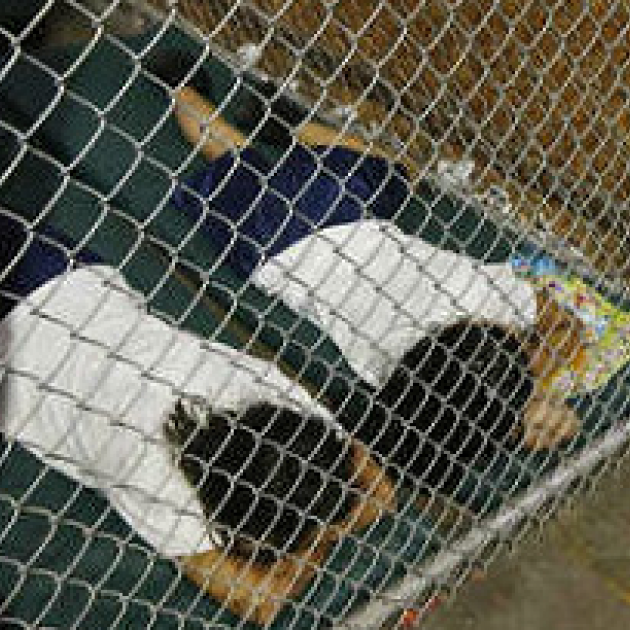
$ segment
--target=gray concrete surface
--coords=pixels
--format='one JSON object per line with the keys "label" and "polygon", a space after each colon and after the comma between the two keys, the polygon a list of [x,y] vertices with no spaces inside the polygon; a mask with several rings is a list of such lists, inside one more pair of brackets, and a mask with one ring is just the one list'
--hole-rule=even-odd
{"label": "gray concrete surface", "polygon": [[467,583],[453,600],[437,609],[422,626],[423,630],[621,630],[630,629],[630,461],[626,461],[614,475],[605,475],[594,493],[588,495],[543,528],[542,536],[527,535],[514,553],[499,558],[490,566],[485,580]]}

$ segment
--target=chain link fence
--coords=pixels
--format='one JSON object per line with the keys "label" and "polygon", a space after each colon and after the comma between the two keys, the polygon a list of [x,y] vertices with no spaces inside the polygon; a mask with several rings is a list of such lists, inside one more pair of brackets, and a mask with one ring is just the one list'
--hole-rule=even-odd
{"label": "chain link fence", "polygon": [[443,592],[456,590],[470,575],[604,472],[626,448],[630,319],[626,298],[628,247],[626,235],[629,15],[625,2],[320,1],[6,0],[0,8],[0,281],[3,451],[0,460],[0,618],[14,627],[400,628],[419,625]]}

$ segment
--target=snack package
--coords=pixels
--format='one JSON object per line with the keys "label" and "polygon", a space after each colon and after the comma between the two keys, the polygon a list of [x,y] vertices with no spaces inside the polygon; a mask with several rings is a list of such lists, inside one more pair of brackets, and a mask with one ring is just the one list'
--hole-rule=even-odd
{"label": "snack package", "polygon": [[546,290],[560,305],[578,317],[584,325],[584,344],[585,350],[583,359],[563,366],[553,374],[550,385],[554,394],[560,394],[565,398],[594,390],[606,384],[630,359],[630,313],[615,306],[598,292],[596,288],[558,264],[552,258],[545,256],[537,256],[532,258],[514,257],[512,263],[516,274],[527,279],[538,289]]}

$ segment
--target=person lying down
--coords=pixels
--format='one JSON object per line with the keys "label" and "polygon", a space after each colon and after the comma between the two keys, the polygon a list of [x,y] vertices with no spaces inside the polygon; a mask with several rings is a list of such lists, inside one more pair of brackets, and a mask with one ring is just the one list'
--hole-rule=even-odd
{"label": "person lying down", "polygon": [[[163,556],[181,561],[187,573],[212,595],[226,601],[233,610],[263,624],[271,620],[286,597],[300,592],[341,533],[360,530],[394,506],[394,492],[386,477],[362,446],[344,433],[329,412],[271,364],[175,328],[148,312],[144,298],[130,289],[118,271],[98,263],[68,269],[44,281],[19,301],[0,323],[0,360],[2,367],[2,431],[6,439],[18,442],[50,467],[103,494],[134,531]],[[42,269],[61,269],[37,258],[28,263],[42,281]]]}
{"label": "person lying down", "polygon": [[295,131],[298,139],[278,164],[272,164],[234,128],[190,84],[175,90],[175,111],[184,134],[210,161],[205,169],[178,188],[172,202],[194,217],[224,258],[241,275],[287,303],[330,335],[370,392],[374,402],[363,419],[341,416],[346,428],[382,457],[393,470],[429,489],[454,494],[468,468],[490,466],[498,451],[511,451],[524,445],[530,449],[554,448],[574,435],[580,423],[573,409],[548,386],[559,366],[577,361],[582,352],[582,324],[574,314],[558,305],[549,291],[518,276],[511,264],[486,264],[453,252],[441,250],[400,230],[390,221],[411,195],[404,167],[393,164],[382,151],[316,123],[305,123]]}

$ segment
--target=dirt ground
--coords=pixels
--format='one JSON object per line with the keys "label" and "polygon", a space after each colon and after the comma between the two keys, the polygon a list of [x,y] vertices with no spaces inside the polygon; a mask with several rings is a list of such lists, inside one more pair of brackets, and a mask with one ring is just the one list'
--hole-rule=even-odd
{"label": "dirt ground", "polygon": [[455,598],[432,614],[422,627],[426,630],[619,630],[630,628],[630,497],[630,461],[626,460],[615,474],[607,474],[593,492],[544,527],[542,536],[529,535],[512,555],[502,557],[492,564],[485,580],[469,583]]}

